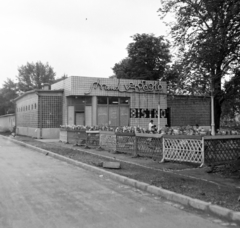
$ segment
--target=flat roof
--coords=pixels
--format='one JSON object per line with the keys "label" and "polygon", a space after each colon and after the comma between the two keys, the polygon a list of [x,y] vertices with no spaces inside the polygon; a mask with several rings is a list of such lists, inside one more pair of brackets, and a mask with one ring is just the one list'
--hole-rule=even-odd
{"label": "flat roof", "polygon": [[57,90],[46,90],[40,89],[36,89],[34,90],[28,91],[17,97],[18,98],[13,99],[14,102],[15,100],[15,102],[20,99],[27,95],[31,94],[36,93],[36,94],[45,92],[46,94],[46,92],[51,93],[57,93],[62,92],[62,94],[64,90],[63,89]]}

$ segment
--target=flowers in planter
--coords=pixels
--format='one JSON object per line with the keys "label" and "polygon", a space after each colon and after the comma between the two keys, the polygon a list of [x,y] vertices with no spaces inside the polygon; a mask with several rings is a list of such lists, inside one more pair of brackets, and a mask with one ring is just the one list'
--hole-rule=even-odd
{"label": "flowers in planter", "polygon": [[76,125],[60,125],[60,129],[67,130],[77,130],[75,131],[79,130],[92,131],[113,131],[115,130],[111,127],[107,126],[92,126]]}
{"label": "flowers in planter", "polygon": [[[191,126],[171,127],[167,127],[167,126],[162,128],[158,131],[157,129],[152,129],[154,130],[150,131],[148,129],[138,126],[133,126],[135,127],[129,126],[123,126],[115,128],[108,126],[94,126],[74,125],[60,125],[60,129],[65,130],[69,130],[82,131],[80,130],[87,131],[112,131],[118,133],[137,133],[154,134],[158,134],[179,135],[197,135],[202,136],[207,135],[211,135],[211,129],[205,129],[197,125],[195,126]],[[216,132],[217,135],[240,135],[240,132],[236,130],[223,130],[221,129]]]}
{"label": "flowers in planter", "polygon": [[117,127],[115,130],[116,133],[135,133],[135,131],[134,127],[126,126],[122,126],[124,127]]}
{"label": "flowers in planter", "polygon": [[91,128],[89,126],[79,125],[60,125],[60,128],[66,130],[87,130]]}

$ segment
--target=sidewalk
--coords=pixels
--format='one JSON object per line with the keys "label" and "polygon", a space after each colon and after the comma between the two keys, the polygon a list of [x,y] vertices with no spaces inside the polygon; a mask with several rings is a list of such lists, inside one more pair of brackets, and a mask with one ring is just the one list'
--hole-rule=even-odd
{"label": "sidewalk", "polygon": [[172,162],[168,162],[160,163],[160,161],[149,158],[143,157],[139,157],[133,158],[130,154],[116,153],[111,153],[107,151],[101,150],[97,150],[92,148],[90,149],[84,149],[84,147],[76,146],[59,142],[59,140],[53,140],[43,139],[39,141],[47,143],[59,145],[63,146],[67,148],[72,148],[89,153],[96,155],[113,159],[120,162],[125,162],[153,169],[160,170],[177,174],[182,176],[188,177],[214,183],[214,184],[228,187],[232,187],[240,189],[240,179],[236,179],[226,178],[217,174],[210,174],[206,172],[206,168],[199,168],[199,165],[195,164],[178,163]]}

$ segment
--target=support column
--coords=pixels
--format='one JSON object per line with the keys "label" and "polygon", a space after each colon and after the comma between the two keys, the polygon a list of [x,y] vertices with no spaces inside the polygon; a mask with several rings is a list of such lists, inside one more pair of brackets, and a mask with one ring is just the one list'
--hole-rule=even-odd
{"label": "support column", "polygon": [[93,96],[92,99],[92,123],[93,127],[95,125],[97,125],[97,96]]}

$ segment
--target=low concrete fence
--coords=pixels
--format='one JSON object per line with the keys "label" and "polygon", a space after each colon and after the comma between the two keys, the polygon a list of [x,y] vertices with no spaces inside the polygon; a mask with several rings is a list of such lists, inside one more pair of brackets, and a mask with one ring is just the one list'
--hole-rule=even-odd
{"label": "low concrete fence", "polygon": [[60,130],[60,141],[86,147],[87,148],[98,148],[100,147],[105,150],[112,152],[116,152],[123,153],[134,156],[141,156],[155,158],[164,161],[171,161],[195,163],[200,165],[207,164],[212,164],[236,161],[240,156],[240,135],[202,136],[180,135],[147,134],[143,133],[117,133],[109,131],[95,131],[73,130]]}
{"label": "low concrete fence", "polygon": [[15,114],[7,114],[9,115],[4,115],[0,116],[0,132],[6,132],[13,131],[13,130],[15,126]]}
{"label": "low concrete fence", "polygon": [[68,143],[78,145],[86,145],[87,138],[87,134],[85,130],[81,130],[67,129],[60,129],[59,140],[60,141],[66,143]]}

